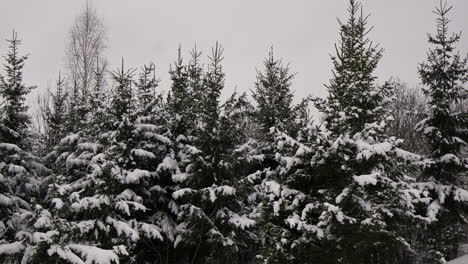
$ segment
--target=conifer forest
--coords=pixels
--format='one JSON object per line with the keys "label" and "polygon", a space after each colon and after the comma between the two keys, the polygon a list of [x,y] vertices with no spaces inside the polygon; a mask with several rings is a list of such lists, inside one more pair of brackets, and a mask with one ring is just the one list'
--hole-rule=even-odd
{"label": "conifer forest", "polygon": [[442,1],[433,8],[433,30],[427,33],[428,51],[417,67],[420,85],[413,88],[397,78],[377,80],[377,73],[386,45],[371,40],[372,24],[364,1],[346,0],[341,7],[348,12],[337,20],[335,45],[330,55],[332,78],[324,84],[327,94],[323,97],[307,96],[295,101],[293,84],[296,73],[271,48],[258,69],[250,89],[221,98],[227,74],[223,69],[224,49],[220,41],[205,51],[195,46],[187,56],[174,46],[174,62],[169,68],[170,82],[166,85],[160,82],[160,69],[153,63],[131,68],[123,58],[118,68],[110,69],[104,56],[106,27],[89,2],[77,14],[67,42],[66,63],[50,89],[38,99],[39,107],[32,108],[26,99],[36,87],[30,85],[24,69],[35,50],[23,50],[22,33],[13,31],[1,50],[0,89],[0,263],[99,264],[149,263],[164,264],[422,264],[468,263],[463,251],[468,249],[468,48],[460,46],[460,29],[451,27],[452,12],[457,9],[457,2]]}

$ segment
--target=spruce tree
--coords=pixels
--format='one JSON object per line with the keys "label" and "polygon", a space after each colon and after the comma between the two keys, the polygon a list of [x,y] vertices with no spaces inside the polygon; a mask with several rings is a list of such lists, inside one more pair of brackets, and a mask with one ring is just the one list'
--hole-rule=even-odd
{"label": "spruce tree", "polygon": [[293,122],[293,115],[292,106],[293,94],[290,88],[294,74],[290,73],[289,65],[284,65],[281,60],[274,58],[273,48],[271,48],[267,58],[263,61],[264,67],[264,72],[260,71],[257,71],[257,79],[255,83],[255,90],[252,91],[252,96],[257,104],[258,112],[256,116],[262,128],[262,133],[267,134],[272,126],[281,130],[286,131],[291,128],[289,123]]}
{"label": "spruce tree", "polygon": [[[133,70],[125,70],[123,66],[111,75],[116,83],[108,110],[110,112],[109,131],[101,131],[96,137],[82,137],[78,134],[70,134],[59,143],[72,151],[63,151],[58,157],[57,162],[66,165],[67,170],[58,176],[50,191],[51,201],[51,209],[37,208],[29,217],[31,225],[18,237],[22,250],[20,255],[24,263],[41,263],[45,261],[52,261],[70,263],[140,263],[152,259],[159,263],[167,263],[168,246],[174,238],[175,228],[174,217],[169,216],[177,207],[172,200],[171,193],[164,189],[167,178],[171,178],[170,172],[178,168],[169,159],[171,155],[170,147],[172,143],[165,133],[169,131],[162,125],[151,123],[156,112],[143,116],[141,111],[136,108],[133,86]],[[163,243],[167,238],[169,243]]]}
{"label": "spruce tree", "polygon": [[58,81],[57,79],[55,93],[51,93],[51,109],[47,113],[47,119],[46,121],[48,125],[47,146],[49,147],[45,148],[50,151],[66,134],[65,125],[66,119],[66,115],[67,107],[66,109],[67,94],[65,85],[65,81],[59,73]]}
{"label": "spruce tree", "polygon": [[21,56],[18,51],[21,40],[17,38],[17,33],[13,31],[12,39],[8,40],[9,46],[9,52],[4,58],[6,62],[5,67],[6,76],[2,76],[0,80],[0,90],[2,101],[2,141],[17,145],[22,148],[27,146],[27,134],[27,129],[30,123],[30,118],[27,114],[28,106],[25,104],[26,96],[34,87],[26,86],[23,82],[23,68],[28,56]]}
{"label": "spruce tree", "polygon": [[402,252],[411,251],[410,245],[406,242],[400,229],[403,224],[413,222],[414,209],[413,200],[418,198],[418,192],[412,188],[404,170],[404,162],[418,157],[398,148],[399,140],[385,135],[385,129],[391,118],[386,108],[392,95],[391,86],[387,83],[378,87],[374,73],[383,52],[367,38],[367,17],[363,16],[360,4],[351,0],[349,6],[349,20],[345,23],[340,23],[340,40],[336,48],[337,54],[331,58],[334,64],[333,77],[328,86],[329,96],[325,99],[315,99],[316,106],[326,117],[321,127],[304,129],[294,138],[280,131],[276,137],[276,159],[280,166],[268,175],[264,183],[267,199],[262,208],[262,215],[265,220],[265,248],[263,254],[266,263],[303,263],[308,262],[331,263],[398,263],[398,257]]}
{"label": "spruce tree", "polygon": [[221,108],[219,102],[220,93],[224,85],[224,73],[221,66],[222,56],[222,48],[217,43],[212,52],[207,72],[203,76],[202,87],[198,88],[201,95],[196,115],[196,126],[193,130],[193,134],[189,136],[190,144],[182,144],[179,152],[181,172],[173,176],[173,180],[180,183],[180,189],[172,194],[180,204],[179,222],[175,244],[177,248],[185,249],[186,255],[182,261],[193,263],[238,263],[242,261],[241,250],[249,247],[247,241],[253,237],[248,230],[254,223],[244,212],[240,190],[236,188],[236,178],[232,155],[236,145],[235,139],[230,136],[232,131],[227,118],[222,118]]}
{"label": "spruce tree", "polygon": [[255,88],[252,92],[252,97],[257,104],[254,118],[258,125],[258,131],[255,136],[256,142],[251,142],[259,144],[259,152],[266,156],[263,161],[263,166],[267,168],[271,167],[273,170],[277,165],[274,159],[274,136],[270,134],[270,129],[275,128],[283,131],[289,134],[294,133],[294,113],[292,104],[293,94],[290,89],[292,80],[295,75],[290,73],[289,65],[284,65],[282,60],[275,58],[272,47],[267,58],[263,61],[264,67],[263,71],[257,70],[257,78],[255,84]]}
{"label": "spruce tree", "polygon": [[105,86],[106,75],[105,74],[105,64],[99,64],[99,60],[96,60],[96,66],[94,70],[94,79],[91,88],[89,96],[89,105],[90,109],[87,114],[86,119],[90,124],[87,125],[88,129],[87,133],[95,137],[102,131],[109,129],[107,120],[109,119],[109,114],[106,108],[108,107],[109,97],[105,95],[108,91]]}
{"label": "spruce tree", "polygon": [[29,152],[32,148],[30,140],[31,136],[30,129],[30,118],[27,113],[28,107],[24,104],[27,95],[33,87],[26,86],[23,82],[23,68],[28,57],[19,55],[19,46],[22,42],[17,37],[17,33],[13,32],[12,39],[8,40],[9,44],[9,51],[5,58],[5,76],[0,75],[0,198],[0,262],[10,262],[12,256],[20,252],[23,248],[21,244],[15,242],[18,235],[24,227],[23,217],[33,209],[36,199],[40,198],[41,177],[49,172],[40,162],[40,160]]}
{"label": "spruce tree", "polygon": [[423,164],[423,169],[421,177],[422,182],[417,185],[425,192],[429,202],[426,208],[429,221],[426,232],[422,239],[426,248],[421,250],[427,250],[431,249],[440,252],[448,260],[456,257],[458,252],[458,246],[466,237],[463,226],[467,222],[462,215],[466,210],[467,192],[463,183],[468,171],[468,160],[462,156],[462,149],[466,147],[466,127],[468,127],[467,112],[460,112],[455,106],[467,98],[467,91],[464,85],[468,80],[468,57],[462,58],[455,46],[460,40],[460,34],[450,34],[448,27],[449,22],[448,15],[452,7],[441,1],[439,6],[434,12],[437,16],[437,30],[435,35],[428,35],[428,40],[431,47],[427,55],[427,60],[419,65],[419,73],[423,86],[423,91],[429,99],[429,115],[417,126],[428,138],[430,152]]}

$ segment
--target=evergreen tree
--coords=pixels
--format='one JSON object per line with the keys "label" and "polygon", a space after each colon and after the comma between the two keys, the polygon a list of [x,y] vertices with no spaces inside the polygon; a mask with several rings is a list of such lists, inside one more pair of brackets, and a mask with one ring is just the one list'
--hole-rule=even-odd
{"label": "evergreen tree", "polygon": [[414,208],[412,201],[418,198],[418,192],[411,187],[404,170],[404,162],[418,157],[398,148],[399,140],[385,135],[385,129],[391,118],[386,108],[392,95],[391,85],[376,86],[374,73],[383,51],[372,44],[367,37],[367,18],[362,15],[360,3],[350,0],[349,11],[350,17],[346,23],[340,23],[340,43],[336,46],[337,54],[332,59],[334,66],[333,77],[328,86],[329,96],[325,99],[316,99],[316,107],[326,116],[322,127],[305,129],[295,138],[280,132],[276,138],[276,159],[280,166],[268,175],[264,183],[267,200],[262,207],[262,217],[265,221],[265,249],[262,255],[267,263],[303,263],[308,262],[331,263],[398,263],[398,256],[403,252],[411,250],[400,229],[403,224],[413,222]]}
{"label": "evergreen tree", "polygon": [[179,46],[178,53],[178,58],[169,72],[172,80],[171,90],[168,96],[168,104],[172,118],[171,123],[173,127],[171,130],[173,135],[181,140],[185,138],[188,133],[192,133],[192,131],[195,126],[196,115],[198,111],[196,110],[200,94],[201,84],[203,77],[203,70],[200,65],[199,60],[201,53],[194,48],[191,52],[191,59],[188,65],[184,64],[181,53],[181,49]]}
{"label": "evergreen tree", "polygon": [[170,193],[166,194],[163,175],[177,168],[169,159],[171,142],[163,133],[167,133],[168,129],[151,123],[151,116],[141,116],[142,111],[135,111],[133,87],[133,70],[124,71],[123,64],[121,69],[113,73],[113,78],[116,83],[110,105],[110,131],[101,131],[97,137],[82,137],[78,134],[72,134],[63,139],[59,144],[70,149],[58,155],[57,162],[66,164],[66,169],[57,179],[51,190],[51,206],[49,210],[37,206],[35,211],[27,216],[31,224],[18,238],[22,250],[20,257],[24,263],[41,263],[45,261],[56,261],[60,263],[141,263],[153,258],[157,264],[169,261],[162,253],[163,249],[168,255],[166,239],[173,242],[175,223],[167,214],[176,209]]}
{"label": "evergreen tree", "polygon": [[149,65],[144,65],[141,70],[138,80],[136,84],[137,99],[139,104],[139,109],[142,115],[148,115],[152,109],[157,100],[162,101],[160,97],[158,99],[156,94],[156,90],[159,85],[160,80],[156,78],[156,71],[154,63],[150,63]]}
{"label": "evergreen tree", "polygon": [[24,228],[22,218],[32,209],[33,205],[40,194],[41,178],[39,178],[49,171],[40,163],[39,159],[29,152],[32,148],[30,140],[31,136],[30,129],[30,118],[27,113],[28,108],[25,104],[26,96],[33,87],[26,86],[23,82],[23,69],[27,56],[19,56],[18,49],[21,42],[17,37],[17,33],[13,32],[12,39],[8,40],[9,44],[9,51],[5,58],[5,66],[6,76],[0,76],[0,117],[0,216],[0,262],[10,262],[10,257],[3,254],[17,254],[22,248],[20,244],[14,242],[19,232]]}
{"label": "evergreen tree", "polygon": [[274,57],[273,47],[264,61],[264,72],[257,70],[257,79],[255,83],[255,90],[252,91],[252,96],[257,104],[254,118],[258,125],[254,144],[259,144],[259,152],[266,156],[263,161],[263,167],[274,169],[277,165],[274,158],[274,135],[270,134],[270,129],[275,128],[279,129],[289,134],[294,133],[294,111],[292,105],[293,94],[290,89],[291,84],[294,74],[290,73],[289,65],[283,65],[282,61]]}
{"label": "evergreen tree", "polygon": [[179,152],[181,173],[174,175],[173,179],[180,184],[180,189],[172,194],[180,203],[179,224],[177,228],[176,247],[185,249],[186,255],[182,261],[194,263],[238,263],[242,261],[241,250],[249,247],[247,241],[253,237],[247,229],[255,223],[244,212],[240,190],[236,188],[237,176],[232,173],[236,171],[233,164],[232,153],[236,146],[235,138],[229,137],[233,131],[227,123],[229,118],[222,118],[219,98],[221,90],[224,86],[224,74],[221,67],[222,55],[222,48],[217,43],[212,52],[208,69],[203,78],[203,86],[199,88],[202,95],[198,110],[196,124],[190,144],[182,144]]}
{"label": "evergreen tree", "polygon": [[56,83],[56,89],[55,93],[51,93],[51,99],[52,103],[51,108],[47,112],[47,119],[46,121],[48,125],[47,146],[48,144],[47,150],[51,150],[65,135],[66,111],[67,111],[66,106],[67,95],[66,91],[65,82],[59,73],[58,79]]}
{"label": "evergreen tree", "polygon": [[464,159],[460,152],[466,145],[466,128],[468,124],[467,113],[458,111],[454,106],[467,98],[467,91],[463,86],[468,80],[468,58],[462,58],[454,46],[460,41],[460,34],[454,34],[450,35],[448,27],[449,22],[448,15],[452,7],[441,1],[440,5],[434,12],[437,16],[437,31],[435,35],[429,35],[428,41],[432,46],[428,53],[426,62],[420,64],[419,71],[424,93],[429,99],[429,113],[424,120],[417,126],[427,137],[430,148],[430,153],[423,164],[423,171],[421,177],[422,183],[418,184],[421,189],[425,191],[429,199],[429,203],[426,209],[430,224],[427,227],[427,231],[421,241],[425,241],[426,250],[432,249],[441,253],[447,260],[457,257],[459,243],[467,239],[462,226],[467,222],[462,215],[466,210],[465,202],[468,198],[468,194],[464,189],[463,180],[468,171],[468,160]]}
{"label": "evergreen tree", "polygon": [[292,104],[293,94],[290,88],[294,74],[290,73],[289,65],[283,65],[282,61],[275,58],[273,53],[273,49],[272,47],[267,57],[264,61],[264,72],[257,71],[257,79],[255,83],[255,89],[252,93],[253,98],[257,104],[258,113],[256,115],[258,121],[261,125],[263,134],[268,134],[271,127],[275,127],[286,132],[291,128],[290,123],[293,122],[293,115]]}
{"label": "evergreen tree", "polygon": [[2,141],[17,145],[22,148],[27,147],[27,137],[28,127],[30,124],[30,118],[27,114],[28,106],[25,105],[26,96],[34,87],[28,87],[23,82],[23,68],[28,56],[19,56],[18,49],[21,42],[17,37],[17,33],[13,32],[12,39],[8,40],[9,46],[9,53],[4,57],[6,62],[5,67],[6,76],[2,76],[0,79],[0,93],[3,100],[1,105],[3,121],[2,124]]}
{"label": "evergreen tree", "polygon": [[99,64],[99,60],[96,60],[96,66],[94,70],[94,81],[91,88],[89,99],[89,104],[90,110],[86,119],[90,123],[88,126],[88,134],[95,137],[99,134],[100,131],[105,131],[109,129],[107,120],[109,119],[109,115],[107,111],[109,99],[106,95],[107,90],[104,85],[105,85],[105,64]]}
{"label": "evergreen tree", "polygon": [[68,98],[67,107],[68,108],[66,120],[66,130],[67,134],[70,133],[74,133],[85,132],[88,124],[87,119],[89,106],[88,103],[88,97],[81,93],[80,89],[77,83],[74,81],[70,95]]}

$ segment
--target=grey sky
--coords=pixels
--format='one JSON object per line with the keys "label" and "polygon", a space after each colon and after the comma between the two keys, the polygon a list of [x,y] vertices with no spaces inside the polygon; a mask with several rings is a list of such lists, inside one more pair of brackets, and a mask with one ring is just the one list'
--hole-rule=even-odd
{"label": "grey sky", "polygon": [[[323,84],[331,77],[331,64],[329,56],[338,37],[338,24],[336,18],[346,19],[347,0],[296,1],[252,0],[221,1],[217,0],[179,1],[163,1],[93,0],[93,4],[104,20],[108,33],[108,47],[107,56],[111,69],[119,65],[122,55],[128,67],[139,67],[148,61],[154,61],[158,67],[165,89],[169,83],[168,67],[176,58],[178,44],[182,44],[185,56],[195,43],[206,54],[217,40],[225,47],[224,69],[227,74],[225,96],[233,91],[235,86],[242,92],[252,88],[256,73],[255,68],[261,67],[262,61],[267,54],[270,46],[274,45],[276,55],[291,63],[292,70],[298,73],[293,84],[296,96],[300,98],[308,94],[319,96],[325,95]],[[54,82],[64,63],[64,52],[69,29],[85,1],[41,0],[2,0],[0,7],[0,39],[10,38],[13,27],[24,41],[20,52],[31,54],[25,72],[25,81],[43,88]],[[368,24],[376,26],[370,37],[386,50],[378,72],[381,81],[392,76],[398,77],[412,85],[418,84],[417,63],[425,59],[427,49],[426,32],[435,32],[433,8],[440,0],[363,0],[364,11],[371,14]],[[450,0],[454,7],[451,13],[451,31],[464,31],[459,48],[464,52],[468,52],[468,0]],[[8,44],[2,40],[0,44],[0,53],[5,54]]]}

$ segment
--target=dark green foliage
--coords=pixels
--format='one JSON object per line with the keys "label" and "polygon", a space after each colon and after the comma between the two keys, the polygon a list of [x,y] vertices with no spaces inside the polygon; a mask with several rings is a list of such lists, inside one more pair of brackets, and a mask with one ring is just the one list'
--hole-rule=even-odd
{"label": "dark green foliage", "polygon": [[[460,34],[449,35],[447,14],[451,8],[443,4],[437,9],[437,34],[429,37],[430,49],[427,60],[419,68],[424,94],[420,95],[399,82],[377,83],[376,71],[384,51],[369,39],[368,19],[357,0],[349,0],[349,20],[340,23],[339,39],[332,57],[333,75],[327,87],[328,97],[321,99],[306,98],[294,105],[291,87],[295,73],[270,51],[257,75],[252,91],[253,105],[246,94],[235,93],[221,101],[226,76],[223,67],[223,49],[217,42],[204,65],[201,51],[194,47],[187,62],[183,61],[180,46],[177,57],[169,72],[172,83],[166,97],[161,93],[155,63],[144,65],[139,73],[132,69],[121,68],[107,74],[99,56],[91,59],[84,70],[85,80],[64,81],[60,75],[46,112],[48,162],[53,172],[52,176],[40,178],[49,172],[32,153],[42,143],[33,140],[25,99],[31,88],[24,85],[22,73],[27,56],[18,55],[19,41],[14,33],[5,62],[6,74],[0,78],[0,263],[89,263],[112,264],[120,263],[231,264],[252,263],[277,264],[315,263],[336,264],[441,264],[457,255],[458,247],[465,237],[468,193],[465,189],[468,164],[466,153],[468,114],[466,110],[468,71],[468,58],[462,58],[454,47],[460,39]],[[312,120],[310,102],[323,114],[323,120]]]}
{"label": "dark green foliage", "polygon": [[46,148],[50,151],[53,146],[57,145],[62,138],[66,135],[66,130],[65,130],[67,105],[66,106],[67,96],[65,82],[59,73],[58,81],[57,79],[55,93],[51,93],[51,108],[47,112],[47,117],[46,121],[48,125],[47,145],[50,147]]}
{"label": "dark green foliage", "polygon": [[428,52],[426,62],[420,63],[419,70],[424,92],[429,100],[429,112],[424,120],[419,124],[419,128],[426,136],[429,143],[429,154],[423,165],[421,180],[427,183],[421,183],[421,187],[427,191],[430,202],[426,212],[431,220],[423,237],[425,247],[423,250],[432,249],[440,252],[448,260],[457,256],[458,245],[467,238],[461,227],[467,223],[463,214],[467,211],[466,204],[467,196],[460,194],[466,186],[463,181],[468,172],[468,161],[462,155],[462,150],[466,145],[466,128],[468,124],[467,113],[459,110],[458,106],[467,98],[467,92],[464,86],[468,80],[468,57],[462,58],[454,46],[460,41],[460,34],[450,34],[448,28],[449,21],[448,14],[452,8],[445,3],[441,1],[440,5],[434,12],[437,16],[437,31],[435,35],[428,35],[428,40],[432,47]]}
{"label": "dark green foliage", "polygon": [[0,132],[0,141],[17,145],[22,148],[27,147],[27,129],[30,122],[30,118],[27,114],[28,106],[25,105],[26,96],[34,87],[26,86],[23,82],[23,72],[24,64],[28,57],[19,55],[18,50],[21,41],[17,37],[17,33],[13,32],[12,39],[8,40],[9,46],[9,52],[4,58],[6,62],[4,65],[6,76],[0,76],[0,93],[2,101],[0,106],[2,121]]}
{"label": "dark green foliage", "polygon": [[290,73],[289,65],[284,65],[281,60],[275,58],[273,52],[273,47],[264,61],[264,72],[260,71],[257,71],[257,79],[255,83],[255,88],[252,92],[252,95],[257,104],[257,111],[256,116],[264,134],[268,134],[271,127],[275,127],[286,132],[290,132],[291,125],[294,121],[294,117],[292,107],[293,94],[290,88],[294,74]]}

